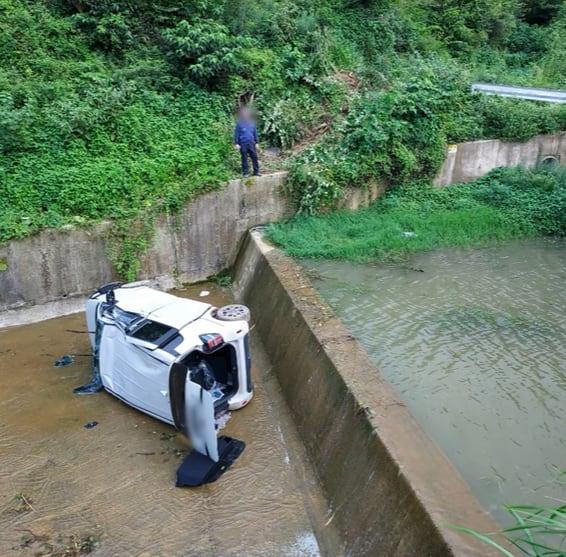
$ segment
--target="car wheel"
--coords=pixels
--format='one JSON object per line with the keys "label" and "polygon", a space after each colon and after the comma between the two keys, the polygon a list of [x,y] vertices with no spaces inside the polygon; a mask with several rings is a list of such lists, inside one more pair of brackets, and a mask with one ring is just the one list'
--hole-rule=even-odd
{"label": "car wheel", "polygon": [[237,304],[232,304],[219,308],[216,312],[216,318],[223,321],[238,321],[242,320],[249,321],[251,316],[249,308],[243,305]]}

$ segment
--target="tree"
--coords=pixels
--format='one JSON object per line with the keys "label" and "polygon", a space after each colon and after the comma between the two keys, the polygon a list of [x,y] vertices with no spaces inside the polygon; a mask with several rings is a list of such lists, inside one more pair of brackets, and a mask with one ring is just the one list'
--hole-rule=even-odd
{"label": "tree", "polygon": [[184,19],[172,29],[164,31],[163,35],[166,45],[166,52],[168,56],[182,73],[187,73],[191,80],[206,86],[211,86],[213,82],[224,81],[232,73],[237,72],[241,65],[240,54],[242,48],[251,44],[249,39],[232,35],[224,25],[211,20],[198,20],[191,23]]}

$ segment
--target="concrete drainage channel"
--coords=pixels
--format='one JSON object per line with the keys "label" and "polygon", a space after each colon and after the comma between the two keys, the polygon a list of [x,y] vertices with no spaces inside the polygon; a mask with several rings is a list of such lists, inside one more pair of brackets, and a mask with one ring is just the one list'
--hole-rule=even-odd
{"label": "concrete drainage channel", "polygon": [[[488,533],[497,530],[450,463],[420,427],[358,345],[311,286],[300,267],[263,241],[259,232],[246,233],[248,227],[285,218],[294,212],[279,190],[285,174],[263,177],[250,184],[239,179],[228,184],[225,192],[205,194],[184,208],[180,229],[165,220],[158,222],[152,252],[145,258],[140,278],[157,277],[158,288],[173,287],[172,270],[182,280],[199,280],[234,265],[233,290],[236,299],[251,307],[253,319],[252,344],[258,392],[252,404],[229,422],[228,431],[249,445],[235,466],[217,483],[189,492],[172,487],[177,462],[167,462],[187,450],[186,442],[173,431],[104,394],[79,399],[70,393],[89,376],[89,358],[77,357],[72,367],[54,371],[52,362],[63,353],[88,353],[87,336],[71,332],[85,330],[80,312],[89,291],[114,277],[105,253],[104,224],[91,230],[44,231],[37,236],[0,245],[0,260],[6,261],[0,276],[0,328],[28,324],[22,328],[0,329],[0,371],[3,387],[0,412],[0,555],[31,555],[45,536],[94,532],[102,537],[96,555],[193,556],[239,555],[286,556],[490,556],[490,548],[447,527],[448,522]],[[377,185],[364,199],[351,199],[351,204],[366,203],[380,191]],[[82,427],[92,419],[100,424],[90,431]],[[198,297],[200,286],[184,293]],[[220,293],[217,305],[231,301]],[[34,536],[21,546],[20,536]]]}
{"label": "concrete drainage channel", "polygon": [[347,556],[481,556],[498,555],[486,546],[449,528],[447,524],[458,524],[483,532],[495,532],[498,528],[487,515],[451,464],[416,422],[406,407],[397,397],[367,356],[311,286],[302,269],[278,250],[264,242],[259,232],[251,232],[236,263],[233,288],[237,298],[247,304],[255,317],[257,331],[269,356],[299,432],[326,496],[333,520],[340,532]]}
{"label": "concrete drainage channel", "polygon": [[[5,396],[0,408],[0,457],[4,463],[0,475],[0,527],[3,532],[0,555],[32,555],[39,542],[67,534],[93,534],[101,540],[96,555],[192,556],[219,555],[436,557],[497,555],[486,546],[447,527],[450,522],[488,533],[497,530],[458,474],[417,423],[355,341],[313,289],[300,266],[264,241],[258,231],[247,234],[234,269],[233,291],[236,299],[249,305],[253,316],[252,349],[255,361],[256,400],[230,421],[227,433],[246,440],[248,447],[239,461],[217,483],[189,491],[172,487],[178,457],[187,450],[186,441],[169,427],[154,421],[103,393],[85,398],[72,395],[72,388],[89,376],[89,358],[76,358],[74,366],[55,372],[51,365],[60,352],[83,353],[89,349],[86,335],[73,334],[84,327],[81,313],[0,331],[0,365]],[[224,304],[228,294],[212,289],[212,303]],[[33,313],[24,310],[25,320],[46,318],[39,307]],[[90,432],[81,426],[95,418],[101,423]],[[182,295],[196,298],[201,287],[192,287]],[[16,311],[10,318],[14,325],[20,321]]]}
{"label": "concrete drainage channel", "polygon": [[[63,352],[80,354],[88,351],[87,335],[75,334],[84,327],[82,313],[0,331],[0,363],[4,396],[0,408],[0,454],[3,464],[0,474],[0,555],[32,555],[40,543],[53,543],[66,535],[94,535],[101,541],[95,555],[191,556],[250,555],[293,557],[342,556],[432,557],[492,555],[486,546],[447,527],[449,522],[488,532],[497,530],[446,458],[430,440],[326,304],[319,297],[298,265],[262,240],[260,232],[250,232],[244,242],[234,270],[233,294],[251,308],[253,317],[252,344],[257,395],[251,405],[230,420],[227,433],[246,440],[248,447],[238,462],[218,482],[193,490],[176,489],[172,483],[179,456],[187,450],[186,441],[168,426],[155,421],[103,393],[84,398],[72,395],[72,388],[89,377],[89,358],[76,357],[73,367],[53,369],[53,361]],[[221,305],[229,300],[226,292],[207,284],[212,292],[210,302]],[[200,285],[180,294],[197,298]],[[100,422],[92,431],[82,428],[93,418]]]}
{"label": "concrete drainage channel", "polygon": [[[43,555],[50,557],[87,554],[93,539],[96,544],[93,554],[99,557],[214,557],[232,556],[269,557],[317,557],[343,554],[341,542],[313,470],[296,429],[269,360],[254,329],[251,333],[252,371],[256,395],[247,407],[234,413],[222,433],[244,440],[248,446],[238,460],[218,481],[198,488],[175,488],[175,473],[189,447],[185,437],[169,426],[131,408],[105,392],[80,397],[73,394],[73,388],[88,380],[92,372],[83,312],[16,327],[0,330],[0,379],[3,387],[0,402],[0,549],[1,557]],[[202,289],[210,292],[203,300],[220,307],[232,300],[230,292],[213,284],[199,284],[174,293],[197,300]],[[53,367],[60,354],[73,354],[72,365]],[[77,544],[86,548],[78,552]]]}
{"label": "concrete drainage channel", "polygon": [[[88,358],[77,358],[72,369],[56,374],[51,364],[63,352],[88,352],[87,336],[72,333],[84,327],[82,311],[86,294],[115,276],[107,254],[108,221],[88,229],[67,227],[0,244],[0,371],[3,387],[0,409],[0,555],[37,555],[39,544],[51,544],[53,535],[100,533],[102,541],[96,555],[175,556],[235,555],[290,556],[496,556],[484,545],[447,527],[447,522],[490,533],[497,530],[450,463],[420,427],[358,345],[311,286],[300,267],[264,242],[258,232],[247,233],[250,227],[291,217],[295,209],[282,192],[286,173],[275,173],[254,180],[231,180],[223,190],[203,195],[188,203],[176,218],[158,218],[153,244],[141,263],[140,279],[151,278],[156,286],[167,290],[181,282],[198,281],[234,265],[234,296],[250,306],[255,323],[251,341],[256,363],[257,398],[234,422],[235,433],[249,444],[241,460],[219,482],[190,493],[173,488],[171,459],[188,448],[174,431],[103,395],[81,400],[70,393],[89,376]],[[501,165],[563,162],[565,134],[535,137],[523,144],[483,141],[451,146],[435,184],[441,186],[471,179]],[[368,204],[384,191],[380,183],[347,192],[341,206],[353,208]],[[86,437],[82,426],[100,415],[106,416]]]}

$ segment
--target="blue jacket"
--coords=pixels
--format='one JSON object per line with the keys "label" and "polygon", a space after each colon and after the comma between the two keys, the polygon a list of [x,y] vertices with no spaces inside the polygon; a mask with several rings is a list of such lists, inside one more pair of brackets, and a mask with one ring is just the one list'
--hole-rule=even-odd
{"label": "blue jacket", "polygon": [[253,122],[241,120],[237,122],[234,132],[234,144],[239,145],[252,145],[258,143],[258,138],[256,128]]}

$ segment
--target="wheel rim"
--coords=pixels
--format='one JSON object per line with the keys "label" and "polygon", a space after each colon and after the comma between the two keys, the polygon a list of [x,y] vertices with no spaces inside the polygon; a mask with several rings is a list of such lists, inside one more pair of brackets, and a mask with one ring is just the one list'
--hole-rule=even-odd
{"label": "wheel rim", "polygon": [[218,316],[223,317],[234,319],[244,319],[248,312],[247,308],[245,306],[234,304],[235,305],[224,306],[218,310]]}

